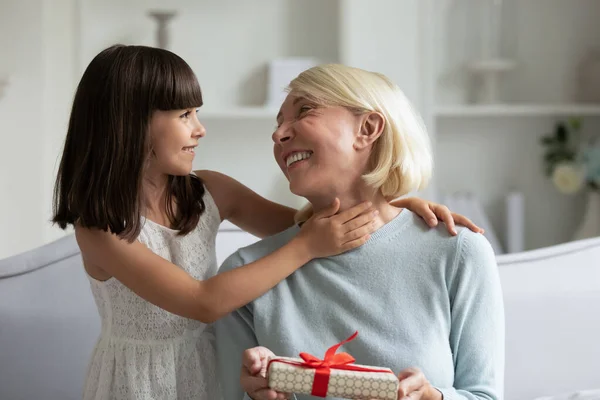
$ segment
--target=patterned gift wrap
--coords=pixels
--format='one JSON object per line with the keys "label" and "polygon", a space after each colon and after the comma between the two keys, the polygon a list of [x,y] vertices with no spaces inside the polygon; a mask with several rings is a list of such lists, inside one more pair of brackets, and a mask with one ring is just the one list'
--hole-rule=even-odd
{"label": "patterned gift wrap", "polygon": [[301,358],[275,357],[270,360],[267,368],[268,384],[271,389],[282,392],[307,394],[319,397],[337,397],[351,399],[360,399],[397,400],[399,381],[391,369],[353,364],[354,358],[346,353],[335,353],[340,346],[356,337],[357,331],[353,336],[342,342],[335,345],[328,349],[323,360],[306,353],[300,353]]}

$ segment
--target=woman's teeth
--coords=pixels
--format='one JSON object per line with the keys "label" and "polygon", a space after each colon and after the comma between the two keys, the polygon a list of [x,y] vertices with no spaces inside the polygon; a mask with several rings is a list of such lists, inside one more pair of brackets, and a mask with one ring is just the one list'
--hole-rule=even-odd
{"label": "woman's teeth", "polygon": [[312,153],[307,151],[303,151],[305,152],[298,152],[293,154],[287,158],[286,162],[287,168],[296,162],[297,162],[311,157]]}
{"label": "woman's teeth", "polygon": [[183,149],[185,152],[194,153],[194,147],[184,147]]}

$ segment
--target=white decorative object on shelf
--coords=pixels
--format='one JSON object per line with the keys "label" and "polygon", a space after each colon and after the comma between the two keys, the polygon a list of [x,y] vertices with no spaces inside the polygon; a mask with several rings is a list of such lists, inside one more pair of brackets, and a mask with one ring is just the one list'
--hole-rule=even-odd
{"label": "white decorative object on shelf", "polygon": [[496,104],[501,102],[500,90],[500,83],[504,74],[516,68],[516,62],[505,59],[490,59],[471,63],[466,67],[474,78],[475,90],[473,99],[476,103],[489,104]]}
{"label": "white decorative object on shelf", "polygon": [[582,222],[581,223],[574,236],[574,240],[578,240],[595,237],[600,237],[600,192],[596,190],[589,190],[587,196],[587,203]]}
{"label": "white decorative object on shelf", "polygon": [[515,253],[525,251],[525,201],[523,193],[515,191],[516,192],[509,192],[505,198],[506,220],[505,242],[506,252],[509,253]]}
{"label": "white decorative object on shelf", "polygon": [[9,80],[8,76],[6,76],[0,75],[0,98],[1,100],[4,95],[5,89],[6,89],[9,83]]}
{"label": "white decorative object on shelf", "polygon": [[269,70],[267,103],[267,107],[279,108],[282,102],[284,101],[287,94],[284,90],[290,82],[302,72],[318,64],[317,60],[313,58],[285,58],[273,60],[269,63]]}
{"label": "white decorative object on shelf", "polygon": [[170,20],[177,14],[175,11],[151,11],[147,14],[155,19],[158,24],[156,34],[156,43],[157,47],[164,49],[168,49],[169,45],[169,33],[167,25]]}
{"label": "white decorative object on shelf", "polygon": [[469,49],[468,38],[471,33],[468,12],[469,4],[463,1],[453,0],[444,0],[439,3],[437,15],[438,20],[435,32],[441,45],[435,46],[440,50],[436,51],[439,73],[436,80],[437,85],[436,96],[439,104],[463,104],[467,102],[467,81],[469,77],[465,67],[465,58]]}
{"label": "white decorative object on shelf", "polygon": [[477,103],[490,104],[501,103],[500,83],[506,73],[516,68],[516,62],[505,55],[503,40],[504,31],[503,27],[506,8],[506,0],[475,0],[470,3],[471,12],[474,13],[473,26],[475,30],[473,38],[479,41],[477,52],[471,56],[471,60],[466,65],[467,70],[471,76],[473,87],[472,100]]}

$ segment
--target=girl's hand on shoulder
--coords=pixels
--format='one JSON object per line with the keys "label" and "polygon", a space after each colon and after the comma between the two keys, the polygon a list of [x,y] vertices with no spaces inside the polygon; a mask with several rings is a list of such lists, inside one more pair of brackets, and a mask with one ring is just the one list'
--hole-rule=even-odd
{"label": "girl's hand on shoulder", "polygon": [[453,235],[457,234],[455,227],[456,224],[464,226],[476,233],[484,233],[484,230],[473,223],[470,219],[463,215],[451,212],[445,205],[415,197],[411,197],[397,200],[390,204],[408,209],[423,218],[430,227],[436,227],[439,219],[445,223],[448,231]]}

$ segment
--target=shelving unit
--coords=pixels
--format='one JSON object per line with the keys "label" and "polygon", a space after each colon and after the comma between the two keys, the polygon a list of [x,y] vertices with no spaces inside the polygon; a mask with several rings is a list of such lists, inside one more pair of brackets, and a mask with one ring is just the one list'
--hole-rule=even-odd
{"label": "shelving unit", "polygon": [[[425,106],[431,113],[429,128],[436,143],[436,188],[439,195],[461,192],[477,194],[500,240],[507,238],[505,199],[508,192],[521,192],[525,199],[525,248],[530,249],[561,243],[570,239],[582,216],[583,197],[561,195],[544,174],[541,138],[551,132],[558,121],[580,116],[584,132],[597,132],[600,128],[600,104],[583,104],[585,83],[582,79],[583,63],[598,46],[600,27],[597,22],[600,6],[598,1],[529,0],[461,0],[448,2],[437,2],[431,47],[436,51],[427,58],[432,72],[420,76],[434,88]],[[506,23],[499,36],[499,56],[514,61],[514,67],[499,76],[497,101],[482,96],[480,77],[470,72],[468,66],[483,56],[479,44],[484,40],[487,20],[472,10],[486,2],[490,5],[503,4],[513,9],[501,15]]]}
{"label": "shelving unit", "polygon": [[439,118],[467,118],[476,117],[480,118],[495,117],[541,117],[548,116],[567,117],[571,116],[586,117],[596,117],[600,116],[600,104],[525,104],[487,105],[462,105],[440,106],[436,108],[434,114]]}
{"label": "shelving unit", "polygon": [[311,57],[321,62],[339,62],[339,29],[340,21],[339,0],[324,1],[318,0],[264,0],[257,2],[222,1],[216,2],[200,2],[193,0],[174,0],[167,4],[154,0],[133,0],[124,2],[119,0],[80,0],[81,31],[81,65],[86,66],[95,54],[112,43],[134,43],[155,46],[156,21],[147,14],[156,8],[176,13],[167,26],[170,39],[169,49],[182,57],[192,68],[197,76],[203,91],[208,118],[261,118],[269,115],[270,111],[261,108],[267,103],[268,63],[278,59]]}
{"label": "shelving unit", "polygon": [[[478,0],[462,0],[444,4],[437,15],[436,32],[433,47],[440,50],[430,60],[434,65],[434,75],[424,79],[432,79],[435,88],[432,103],[432,112],[436,118],[471,118],[571,116],[591,117],[600,116],[600,104],[580,104],[576,103],[582,84],[579,80],[581,64],[587,54],[597,48],[597,39],[600,35],[600,27],[594,18],[600,11],[600,3],[591,1],[569,2],[558,0],[534,0],[526,2],[515,0],[503,0],[497,4],[503,4],[509,12],[501,14],[506,24],[500,33],[498,48],[505,52],[505,56],[514,61],[513,68],[501,77],[498,88],[502,98],[499,104],[479,104],[468,101],[476,96],[474,77],[469,72],[468,66],[479,56],[473,49],[477,47],[485,21],[473,20],[472,1],[480,5],[486,2]],[[545,20],[539,17],[543,11]]]}
{"label": "shelving unit", "polygon": [[222,120],[231,119],[233,120],[238,119],[244,119],[271,120],[275,121],[278,112],[278,108],[260,107],[238,107],[216,108],[201,108],[198,115],[200,119],[218,119]]}

